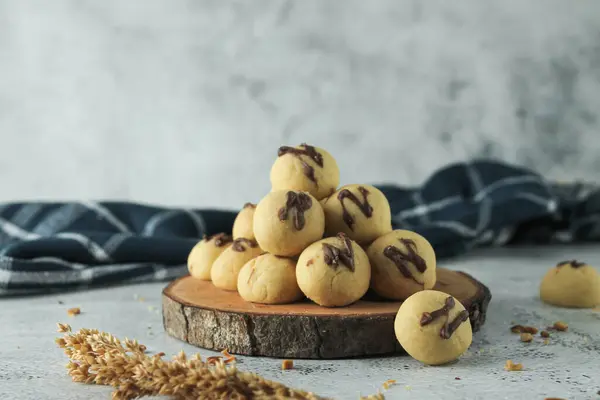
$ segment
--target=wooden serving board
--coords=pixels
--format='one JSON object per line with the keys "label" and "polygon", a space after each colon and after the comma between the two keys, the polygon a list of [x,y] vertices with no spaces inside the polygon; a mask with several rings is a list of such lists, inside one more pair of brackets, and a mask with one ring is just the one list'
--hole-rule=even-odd
{"label": "wooden serving board", "polygon": [[[227,349],[234,354],[295,358],[326,359],[388,354],[403,351],[396,339],[394,331],[394,320],[401,302],[383,301],[370,296],[347,307],[335,308],[325,308],[308,301],[284,305],[264,305],[245,302],[237,293],[218,289],[210,282],[197,280],[188,275],[169,284],[163,291],[163,321],[166,332],[170,335],[193,345],[217,351]],[[469,312],[473,331],[478,331],[484,322],[491,294],[488,288],[467,274],[439,268],[437,274],[437,283],[435,289],[451,294],[461,302]]]}

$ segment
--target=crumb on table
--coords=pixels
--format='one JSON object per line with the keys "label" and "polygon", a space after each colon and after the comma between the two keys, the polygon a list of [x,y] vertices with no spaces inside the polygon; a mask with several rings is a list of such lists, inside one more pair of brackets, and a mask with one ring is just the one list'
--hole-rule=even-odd
{"label": "crumb on table", "polygon": [[510,329],[512,333],[522,333],[523,329],[523,326],[521,325],[513,325]]}
{"label": "crumb on table", "polygon": [[516,364],[511,361],[512,360],[507,360],[504,368],[508,371],[522,371],[523,367],[524,366],[520,363]]}
{"label": "crumb on table", "polygon": [[67,314],[70,316],[80,315],[81,311],[79,307],[75,307],[67,310]]}
{"label": "crumb on table", "polygon": [[294,368],[293,361],[294,360],[287,360],[287,359],[282,361],[282,370],[289,370]]}
{"label": "crumb on table", "polygon": [[510,328],[510,329],[512,333],[523,333],[536,334],[538,331],[538,329],[532,326],[514,325]]}
{"label": "crumb on table", "polygon": [[523,328],[523,332],[526,333],[532,334],[536,334],[538,333],[538,329],[534,327],[530,326],[526,326]]}
{"label": "crumb on table", "polygon": [[216,364],[223,358],[220,356],[209,356],[211,357],[207,357],[206,362],[207,364],[212,365]]}
{"label": "crumb on table", "polygon": [[71,330],[71,326],[68,324],[57,323],[57,332],[63,333],[70,332]]}
{"label": "crumb on table", "polygon": [[568,325],[565,323],[561,321],[558,321],[554,323],[553,328],[557,330],[558,331],[563,331],[563,332],[568,330]]}
{"label": "crumb on table", "polygon": [[387,379],[383,384],[384,389],[390,389],[388,388],[396,383],[396,380],[394,379]]}
{"label": "crumb on table", "polygon": [[524,342],[531,342],[533,339],[533,337],[531,333],[521,333],[520,338],[521,341]]}
{"label": "crumb on table", "polygon": [[229,353],[228,349],[223,349],[221,352],[225,358],[224,362],[227,364],[236,360],[236,357],[233,355]]}
{"label": "crumb on table", "polygon": [[549,338],[550,336],[549,332],[545,331],[547,330],[542,330],[544,331],[541,331],[540,336],[544,338]]}

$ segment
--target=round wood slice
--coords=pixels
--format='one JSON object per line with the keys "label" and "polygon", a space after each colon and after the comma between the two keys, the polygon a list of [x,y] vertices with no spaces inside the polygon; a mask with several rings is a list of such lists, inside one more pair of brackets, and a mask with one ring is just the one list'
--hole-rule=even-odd
{"label": "round wood slice", "polygon": [[[163,321],[166,332],[170,335],[193,345],[217,351],[227,349],[234,354],[291,358],[326,359],[388,354],[403,351],[396,339],[394,331],[394,320],[401,302],[383,301],[370,296],[347,307],[335,308],[325,308],[308,301],[284,305],[264,305],[245,302],[237,293],[218,289],[210,282],[198,280],[187,276],[170,283],[163,291]],[[473,330],[477,332],[485,321],[487,307],[492,296],[488,288],[467,274],[439,268],[436,289],[451,294],[461,302],[469,312]]]}

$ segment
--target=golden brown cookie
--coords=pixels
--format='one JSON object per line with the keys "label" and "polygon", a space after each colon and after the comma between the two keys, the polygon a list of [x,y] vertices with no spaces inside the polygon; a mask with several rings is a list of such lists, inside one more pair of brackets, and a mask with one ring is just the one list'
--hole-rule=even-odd
{"label": "golden brown cookie", "polygon": [[242,267],[250,260],[264,253],[264,252],[258,245],[256,241],[244,238],[237,238],[232,243],[214,262],[211,269],[211,279],[214,285],[219,288],[231,291],[237,291],[237,286],[238,274]]}
{"label": "golden brown cookie", "polygon": [[334,192],[339,184],[340,174],[338,166],[335,160],[328,152],[323,149],[305,144],[295,147],[283,146],[278,149],[278,157],[271,168],[270,177],[273,191],[290,190],[310,193],[314,197],[319,200],[324,198]]}
{"label": "golden brown cookie", "polygon": [[424,237],[414,232],[406,230],[395,230],[378,238],[368,247],[367,252],[372,267],[371,282],[371,287],[377,294],[388,299],[401,300],[405,299],[419,291],[433,288],[436,282],[436,257],[433,247]]}
{"label": "golden brown cookie", "polygon": [[286,304],[295,302],[303,297],[296,280],[296,261],[293,259],[281,257],[266,253],[251,260],[244,265],[239,273],[237,287],[240,296],[246,301],[255,303],[270,304]]}
{"label": "golden brown cookie", "polygon": [[211,280],[211,268],[213,263],[218,256],[231,245],[232,237],[223,233],[219,233],[210,237],[206,236],[194,246],[188,256],[187,263],[189,272],[192,277],[203,280]]}
{"label": "golden brown cookie", "polygon": [[353,184],[344,186],[321,202],[325,213],[326,236],[333,236],[339,232],[343,232],[350,238],[360,244],[365,245],[392,230],[390,206],[384,194],[374,186]]}
{"label": "golden brown cookie", "polygon": [[253,228],[253,222],[256,205],[252,203],[246,203],[242,209],[235,218],[232,231],[233,237],[234,239],[241,238],[255,239]]}
{"label": "golden brown cookie", "polygon": [[395,320],[395,331],[398,341],[410,356],[426,364],[433,365],[439,365],[448,363],[457,359],[468,349],[472,341],[472,330],[468,312],[458,300],[445,293],[432,290],[426,290],[414,294],[404,301],[400,307]]}
{"label": "golden brown cookie", "polygon": [[288,190],[271,192],[260,201],[256,208],[254,216],[253,228],[256,239],[262,249],[274,255],[289,257],[298,255],[310,244],[322,238],[324,230],[324,216],[322,208],[318,201],[308,193]]}
{"label": "golden brown cookie", "polygon": [[300,256],[296,268],[296,277],[300,288],[305,295],[317,304],[328,307],[346,306],[360,299],[368,289],[371,269],[367,255],[359,245],[342,233],[335,237],[326,238],[314,243],[304,250]]}
{"label": "golden brown cookie", "polygon": [[545,302],[549,304],[561,307],[580,308],[592,308],[597,305],[600,305],[600,277],[596,269],[582,262],[572,260],[561,262],[549,270],[542,280],[540,287],[540,298]]}

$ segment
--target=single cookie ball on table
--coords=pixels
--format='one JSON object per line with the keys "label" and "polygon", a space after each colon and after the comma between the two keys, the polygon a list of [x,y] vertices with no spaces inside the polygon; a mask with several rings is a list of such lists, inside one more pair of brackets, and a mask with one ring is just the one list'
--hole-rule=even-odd
{"label": "single cookie ball on table", "polygon": [[350,240],[345,234],[341,233],[334,237],[326,238],[314,243],[304,250],[298,260],[296,268],[296,277],[300,288],[307,297],[321,306],[330,307],[346,306],[359,300],[368,291],[371,269],[368,258],[363,249],[355,242]]}
{"label": "single cookie ball on table", "polygon": [[308,193],[286,190],[270,192],[257,205],[254,217],[253,228],[256,239],[262,249],[274,255],[290,257],[298,255],[310,244],[322,238],[324,231],[324,216],[322,208],[318,201]]}
{"label": "single cookie ball on table", "polygon": [[390,206],[387,199],[383,193],[373,186],[353,184],[344,186],[321,202],[325,213],[326,223],[326,232],[328,236],[332,236],[339,232],[345,233],[353,240],[362,245],[369,243],[392,230]]}
{"label": "single cookie ball on table", "polygon": [[233,240],[232,237],[223,233],[220,233],[212,236],[206,236],[193,247],[188,257],[187,261],[188,271],[193,278],[211,281],[211,269],[214,262],[231,244]]}
{"label": "single cookie ball on table", "polygon": [[283,146],[278,149],[278,157],[272,166],[270,174],[270,179],[273,191],[284,190],[304,191],[309,193],[318,200],[322,199],[333,193],[339,184],[340,178],[339,168],[336,161],[328,152],[323,149],[305,144],[295,147]]}
{"label": "single cookie ball on table", "polygon": [[255,240],[244,238],[237,238],[232,243],[214,262],[211,269],[211,280],[216,287],[226,290],[233,291],[237,291],[237,283],[239,271],[250,260],[264,253]]}
{"label": "single cookie ball on table", "polygon": [[242,268],[238,276],[237,289],[241,297],[246,301],[255,303],[270,304],[286,304],[295,302],[303,297],[296,280],[296,261],[292,259],[277,256],[267,253],[253,259],[246,263]]}
{"label": "single cookie ball on table", "polygon": [[424,237],[414,232],[405,230],[395,230],[378,238],[368,247],[367,252],[371,265],[371,287],[375,293],[388,299],[403,300],[420,291],[433,288],[436,282],[436,257],[433,247]]}
{"label": "single cookie ball on table", "polygon": [[416,293],[404,301],[400,307],[396,317],[394,326],[397,339],[406,352],[411,356],[421,362],[430,365],[439,365],[448,363],[457,359],[468,349],[472,342],[472,330],[468,312],[460,302],[453,297],[445,293],[432,290],[427,290]]}
{"label": "single cookie ball on table", "polygon": [[541,281],[540,290],[540,298],[545,302],[549,304],[561,307],[576,308],[591,308],[600,304],[600,277],[597,271],[592,267],[582,262],[573,260],[561,262],[549,270]]}
{"label": "single cookie ball on table", "polygon": [[236,217],[233,224],[232,233],[234,239],[240,238],[255,239],[253,228],[253,222],[256,205],[252,203],[246,203]]}

